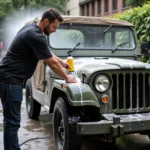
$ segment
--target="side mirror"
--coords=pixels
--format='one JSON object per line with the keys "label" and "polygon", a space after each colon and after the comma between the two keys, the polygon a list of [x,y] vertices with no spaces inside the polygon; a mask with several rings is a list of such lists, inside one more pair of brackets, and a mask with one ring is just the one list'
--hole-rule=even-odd
{"label": "side mirror", "polygon": [[141,53],[145,55],[148,55],[149,49],[150,51],[150,43],[146,42],[142,42],[144,43],[141,43]]}

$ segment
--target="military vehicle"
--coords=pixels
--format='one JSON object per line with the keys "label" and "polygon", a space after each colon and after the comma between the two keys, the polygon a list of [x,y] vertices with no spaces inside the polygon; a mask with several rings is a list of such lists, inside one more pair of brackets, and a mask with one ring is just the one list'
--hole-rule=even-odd
{"label": "military vehicle", "polygon": [[147,55],[149,48],[149,43],[143,43],[139,46],[134,25],[128,22],[114,19],[97,17],[75,16],[64,16],[64,21],[56,31],[47,38],[51,51],[59,57],[66,61],[69,55],[74,58],[75,70],[71,72],[65,69],[68,74],[73,74],[77,79],[79,83],[67,83],[47,66],[43,61],[39,61],[38,65],[34,74],[27,82],[26,87],[26,107],[29,118],[36,119],[40,116],[41,107],[45,107],[48,111],[52,119],[54,137],[57,150],[76,150],[81,149],[83,139],[88,137],[101,138],[107,140],[114,140],[122,135],[133,133],[137,133],[150,135],[150,64],[141,61],[142,56]]}

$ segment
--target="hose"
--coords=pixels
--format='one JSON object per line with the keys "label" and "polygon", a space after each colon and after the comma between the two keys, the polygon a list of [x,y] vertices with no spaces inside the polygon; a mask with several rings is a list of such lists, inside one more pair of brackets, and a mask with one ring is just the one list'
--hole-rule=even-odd
{"label": "hose", "polygon": [[24,144],[30,141],[40,139],[52,139],[54,137],[47,136],[45,137],[38,137],[30,139],[29,139],[25,141],[19,145],[20,147]]}

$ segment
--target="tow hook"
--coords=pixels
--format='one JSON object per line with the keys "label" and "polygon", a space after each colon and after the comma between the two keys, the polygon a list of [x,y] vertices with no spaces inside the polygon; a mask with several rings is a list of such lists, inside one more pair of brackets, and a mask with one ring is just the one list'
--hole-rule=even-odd
{"label": "tow hook", "polygon": [[124,134],[124,126],[120,124],[120,117],[116,116],[114,116],[113,119],[113,125],[111,125],[111,132],[113,137],[119,137],[119,136]]}

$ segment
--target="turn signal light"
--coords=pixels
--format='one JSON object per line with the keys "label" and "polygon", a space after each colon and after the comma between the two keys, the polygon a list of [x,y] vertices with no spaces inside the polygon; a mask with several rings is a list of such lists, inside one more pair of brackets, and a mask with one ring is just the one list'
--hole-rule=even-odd
{"label": "turn signal light", "polygon": [[63,83],[61,86],[62,88],[66,89],[67,88],[66,84]]}
{"label": "turn signal light", "polygon": [[102,100],[103,103],[108,103],[109,101],[109,97],[107,95],[103,95],[101,100]]}

